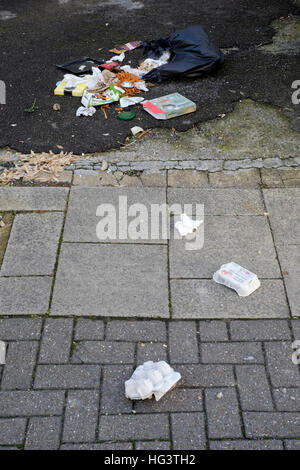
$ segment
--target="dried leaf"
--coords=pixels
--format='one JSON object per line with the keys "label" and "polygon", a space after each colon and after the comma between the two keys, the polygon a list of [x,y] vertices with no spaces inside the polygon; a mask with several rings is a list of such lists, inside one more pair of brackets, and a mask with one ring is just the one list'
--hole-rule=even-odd
{"label": "dried leaf", "polygon": [[59,175],[67,164],[68,165],[79,158],[70,153],[63,153],[61,150],[60,154],[55,154],[51,151],[48,153],[43,152],[39,154],[35,154],[32,150],[31,153],[27,155],[20,155],[20,160],[16,163],[14,168],[6,168],[0,175],[0,182],[5,183],[9,183],[14,180],[19,180],[22,178],[27,181],[33,181],[38,179],[41,181],[52,181],[57,182]]}

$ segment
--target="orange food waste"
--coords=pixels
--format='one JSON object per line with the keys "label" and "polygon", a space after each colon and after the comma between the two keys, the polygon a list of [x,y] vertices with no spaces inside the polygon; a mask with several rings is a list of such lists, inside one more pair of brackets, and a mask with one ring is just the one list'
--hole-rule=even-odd
{"label": "orange food waste", "polygon": [[122,83],[124,82],[128,82],[132,83],[133,87],[131,88],[123,88],[125,92],[123,96],[133,96],[141,92],[140,90],[136,88],[134,84],[141,81],[141,79],[137,76],[133,74],[126,72],[121,72],[117,74],[117,78],[118,80],[116,84],[122,88]]}

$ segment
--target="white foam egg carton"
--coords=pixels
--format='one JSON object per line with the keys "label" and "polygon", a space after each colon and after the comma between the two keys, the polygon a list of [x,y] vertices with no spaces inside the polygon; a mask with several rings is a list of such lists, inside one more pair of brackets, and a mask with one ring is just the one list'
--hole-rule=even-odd
{"label": "white foam egg carton", "polygon": [[160,400],[168,391],[174,387],[176,383],[180,380],[181,376],[180,372],[176,372],[164,361],[155,362],[151,361],[147,361],[142,365],[138,366],[130,378],[130,379],[125,382],[125,393],[126,397],[132,400],[139,400],[150,399],[154,393],[156,401]]}
{"label": "white foam egg carton", "polygon": [[213,278],[215,282],[222,284],[226,286],[235,290],[238,294],[240,296],[244,297],[249,295],[259,288],[261,284],[257,276],[257,275],[237,264],[232,262],[222,265],[218,271],[214,273]]}

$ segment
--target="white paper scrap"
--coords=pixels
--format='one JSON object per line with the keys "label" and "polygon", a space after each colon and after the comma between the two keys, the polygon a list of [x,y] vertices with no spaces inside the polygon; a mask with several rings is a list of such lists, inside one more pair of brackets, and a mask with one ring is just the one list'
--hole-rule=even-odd
{"label": "white paper scrap", "polygon": [[178,220],[175,224],[176,229],[178,230],[181,236],[185,236],[188,234],[195,232],[199,226],[203,223],[203,220],[193,220],[188,216],[185,214],[181,214],[179,222]]}

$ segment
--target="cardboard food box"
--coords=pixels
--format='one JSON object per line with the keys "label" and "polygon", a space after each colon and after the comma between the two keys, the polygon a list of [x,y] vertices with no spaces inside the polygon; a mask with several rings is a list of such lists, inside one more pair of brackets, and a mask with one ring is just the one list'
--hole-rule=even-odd
{"label": "cardboard food box", "polygon": [[157,119],[166,120],[196,111],[196,104],[190,100],[178,93],[174,93],[161,97],[148,101],[143,102],[142,104],[145,110]]}
{"label": "cardboard food box", "polygon": [[86,82],[78,83],[76,86],[68,88],[66,86],[67,82],[65,78],[62,81],[58,83],[54,91],[54,95],[63,95],[70,94],[73,96],[81,97],[83,95],[84,91],[87,87],[87,86]]}

